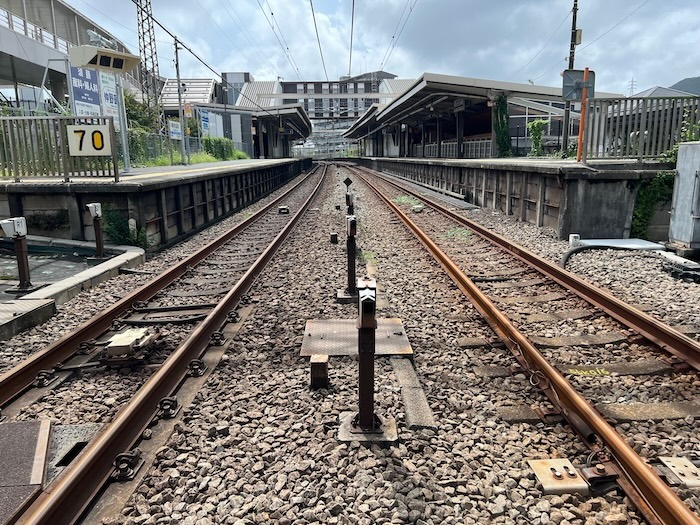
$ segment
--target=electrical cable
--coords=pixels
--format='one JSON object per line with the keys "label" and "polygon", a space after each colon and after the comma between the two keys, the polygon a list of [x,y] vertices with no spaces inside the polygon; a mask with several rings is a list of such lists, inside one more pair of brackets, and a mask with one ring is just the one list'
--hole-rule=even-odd
{"label": "electrical cable", "polygon": [[400,16],[396,26],[393,32],[391,39],[387,48],[380,63],[380,70],[386,59],[389,51],[393,42],[407,8],[411,0],[407,0],[404,6],[404,8]]}
{"label": "electrical cable", "polygon": [[584,50],[602,38],[629,18],[638,11],[646,4],[650,1],[646,0],[644,2],[614,25],[595,39],[580,49],[579,52]]}
{"label": "electrical cable", "polygon": [[[267,62],[266,66],[272,66],[270,70],[275,70],[276,66],[270,61],[261,49],[260,45],[247,28],[245,23],[233,5],[230,1],[226,2],[221,2],[234,23],[243,34],[244,36],[256,51],[263,62]],[[238,22],[232,17],[231,10],[236,15]]]}
{"label": "electrical cable", "polygon": [[[125,25],[101,11],[99,10],[89,3],[83,0],[76,0],[89,7],[93,10],[111,21],[116,24],[136,34],[139,32],[132,28]],[[158,42],[166,45],[170,45],[170,42],[165,41],[155,40]],[[165,57],[172,60],[172,57]],[[139,46],[131,46],[136,48]]]}
{"label": "electrical cable", "polygon": [[[640,5],[627,15],[620,20],[606,31],[600,35],[595,39],[580,49],[579,52],[586,49],[602,38],[638,11],[646,4],[650,1],[648,0],[644,0]],[[534,78],[533,80],[537,80],[551,72],[554,69],[559,66],[560,62],[559,62],[540,75]],[[562,60],[567,62],[568,56]]]}
{"label": "electrical cable", "polygon": [[563,24],[569,17],[572,11],[570,9],[555,30],[548,39],[543,46],[526,64],[513,74],[509,76],[507,80],[509,80],[514,77],[522,71],[529,65],[541,54],[551,41],[556,35]]}
{"label": "electrical cable", "polygon": [[348,76],[351,76],[352,59],[353,43],[354,26],[355,10],[355,0],[353,0],[352,3],[351,27],[350,38],[349,64],[348,72]]}
{"label": "electrical cable", "polygon": [[289,63],[292,68],[296,73],[299,80],[302,80],[298,67],[293,62],[289,48],[284,45],[280,39],[275,29],[274,24],[268,17],[262,5],[259,0],[256,0],[264,16],[271,28],[279,44],[282,48]]}
{"label": "electrical cable", "polygon": [[[200,57],[188,46],[153,15],[151,13],[150,16],[155,23],[175,40],[177,45],[179,45],[188,52],[204,66],[228,85],[230,85],[230,83],[224,79],[222,75],[214,69]],[[259,105],[258,103],[251,99],[242,92],[240,92],[240,95],[261,110],[274,117],[280,116],[271,112],[267,109]],[[134,4],[138,6],[137,0],[131,0]]]}
{"label": "electrical cable", "polygon": [[[195,0],[195,1],[206,15],[211,19],[214,24],[225,37],[230,41],[234,48],[239,49],[231,38],[221,27],[217,22],[205,8],[199,0]],[[245,57],[249,59],[250,61],[250,57]],[[225,8],[225,3],[224,6]]]}
{"label": "electrical cable", "polygon": [[309,0],[310,5],[316,34],[320,54],[326,81],[329,81],[328,76],[322,51],[321,44],[316,21],[315,13],[312,0]]}
{"label": "electrical cable", "polygon": [[393,40],[391,49],[384,63],[380,66],[380,70],[383,70],[384,65],[385,66],[394,50],[397,43],[403,31],[404,30],[412,12],[419,0],[414,0],[413,4],[412,4],[401,28],[395,40]]}

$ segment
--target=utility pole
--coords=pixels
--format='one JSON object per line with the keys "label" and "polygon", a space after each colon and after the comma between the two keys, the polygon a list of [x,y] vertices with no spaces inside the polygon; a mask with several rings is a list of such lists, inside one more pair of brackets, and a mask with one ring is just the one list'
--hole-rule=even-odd
{"label": "utility pole", "polygon": [[[572,19],[572,25],[569,56],[568,69],[574,69],[575,52],[575,48],[577,44],[577,20],[578,0],[574,0],[573,4]],[[565,106],[564,121],[563,140],[562,147],[565,154],[568,150],[571,102],[566,100]]]}
{"label": "utility pole", "polygon": [[183,165],[187,164],[186,160],[185,143],[185,135],[186,137],[184,122],[184,114],[182,98],[182,88],[180,76],[179,61],[179,41],[175,36],[175,60],[176,74],[178,97],[179,118],[181,137],[180,146],[182,163]]}

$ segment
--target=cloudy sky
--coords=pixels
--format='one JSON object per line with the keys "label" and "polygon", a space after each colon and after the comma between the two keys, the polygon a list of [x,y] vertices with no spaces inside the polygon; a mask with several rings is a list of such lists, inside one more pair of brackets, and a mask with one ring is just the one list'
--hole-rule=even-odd
{"label": "cloudy sky", "polygon": [[[560,72],[567,67],[573,0],[354,0],[355,8],[351,74],[382,69],[404,78],[417,78],[424,72],[555,86],[561,85]],[[350,66],[350,43],[353,0],[313,0],[313,4],[325,66],[324,71],[309,0],[152,0],[153,15],[217,71],[250,71],[257,80],[275,80],[278,76],[288,80],[332,80],[348,73]],[[637,92],[656,85],[669,86],[688,76],[700,76],[700,19],[697,0],[579,0],[578,25],[583,31],[583,40],[576,53],[576,69],[590,68],[596,72],[596,90],[629,94],[632,80]],[[115,35],[137,54],[136,9],[132,0],[63,0]],[[174,76],[172,39],[157,28],[159,65],[162,76]],[[181,76],[212,78],[213,74],[186,52],[181,53]]]}

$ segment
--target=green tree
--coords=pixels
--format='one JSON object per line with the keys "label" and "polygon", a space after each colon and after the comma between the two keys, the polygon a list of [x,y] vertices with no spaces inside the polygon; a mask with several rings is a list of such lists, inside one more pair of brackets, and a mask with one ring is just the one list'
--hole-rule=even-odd
{"label": "green tree", "polygon": [[156,110],[149,108],[147,104],[137,101],[134,95],[125,91],[124,98],[125,106],[129,127],[135,127],[147,130],[152,132],[156,129],[158,121],[158,115]]}
{"label": "green tree", "polygon": [[495,138],[498,152],[498,157],[512,157],[512,149],[509,125],[508,103],[506,95],[501,94],[496,99],[493,113]]}

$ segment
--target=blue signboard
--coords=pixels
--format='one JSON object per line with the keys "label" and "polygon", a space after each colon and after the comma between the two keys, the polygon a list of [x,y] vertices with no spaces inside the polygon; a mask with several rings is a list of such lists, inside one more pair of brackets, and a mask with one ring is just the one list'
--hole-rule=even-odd
{"label": "blue signboard", "polygon": [[95,70],[82,68],[78,68],[71,66],[71,82],[74,100],[75,114],[81,116],[95,116],[100,115],[100,93],[98,76]]}

